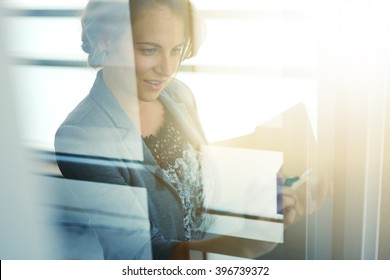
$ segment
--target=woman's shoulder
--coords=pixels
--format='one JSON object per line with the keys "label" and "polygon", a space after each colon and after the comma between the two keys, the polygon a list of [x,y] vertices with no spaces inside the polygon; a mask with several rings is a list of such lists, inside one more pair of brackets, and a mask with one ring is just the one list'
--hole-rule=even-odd
{"label": "woman's shoulder", "polygon": [[120,108],[112,94],[109,91],[105,85],[102,79],[102,74],[100,70],[96,75],[96,78],[92,87],[89,92],[73,109],[67,116],[64,121],[63,124],[77,125],[81,126],[85,125],[94,126],[105,125],[107,121],[110,124],[110,111],[115,116],[120,109]]}

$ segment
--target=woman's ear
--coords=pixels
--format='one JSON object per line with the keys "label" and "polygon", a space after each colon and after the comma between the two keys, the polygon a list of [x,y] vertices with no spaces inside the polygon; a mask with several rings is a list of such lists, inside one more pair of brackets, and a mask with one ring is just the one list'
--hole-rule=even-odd
{"label": "woman's ear", "polygon": [[111,45],[108,40],[103,40],[105,41],[100,41],[98,45],[99,49],[102,53],[106,53],[104,52],[108,53],[110,49],[110,45]]}

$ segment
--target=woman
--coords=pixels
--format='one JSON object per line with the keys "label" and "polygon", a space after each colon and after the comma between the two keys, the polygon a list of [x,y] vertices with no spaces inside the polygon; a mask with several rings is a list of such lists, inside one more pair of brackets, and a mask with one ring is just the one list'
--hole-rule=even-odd
{"label": "woman", "polygon": [[[57,132],[55,144],[58,157],[58,164],[63,175],[68,178],[142,187],[148,191],[148,210],[151,226],[151,241],[154,259],[188,258],[188,249],[192,249],[252,257],[268,252],[275,244],[253,241],[231,242],[230,237],[216,237],[206,240],[202,240],[207,227],[204,199],[205,194],[200,149],[206,141],[198,118],[194,100],[190,90],[174,77],[182,61],[196,54],[199,45],[196,36],[202,28],[195,16],[194,10],[189,0],[130,0],[130,19],[127,2],[91,0],[87,6],[82,20],[83,28],[83,49],[89,56],[89,64],[95,67],[101,67],[90,93],[69,115]],[[98,236],[104,250],[104,258],[128,258],[124,239],[112,239],[99,232]],[[64,155],[88,156],[88,161],[64,160]],[[286,206],[294,206],[295,201],[286,199]]]}

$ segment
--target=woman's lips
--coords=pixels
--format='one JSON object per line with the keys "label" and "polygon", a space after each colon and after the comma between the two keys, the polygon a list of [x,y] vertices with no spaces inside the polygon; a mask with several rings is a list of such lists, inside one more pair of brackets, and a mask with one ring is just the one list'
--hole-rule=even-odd
{"label": "woman's lips", "polygon": [[161,90],[163,86],[165,81],[157,80],[144,80],[144,81],[147,85],[149,87],[154,90]]}

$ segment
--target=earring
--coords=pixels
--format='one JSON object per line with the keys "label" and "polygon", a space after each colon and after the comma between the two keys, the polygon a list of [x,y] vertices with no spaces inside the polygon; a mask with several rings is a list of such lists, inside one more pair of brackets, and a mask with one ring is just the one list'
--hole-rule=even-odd
{"label": "earring", "polygon": [[110,53],[106,50],[102,50],[101,53],[101,66],[104,66],[105,64],[105,59],[108,55]]}

